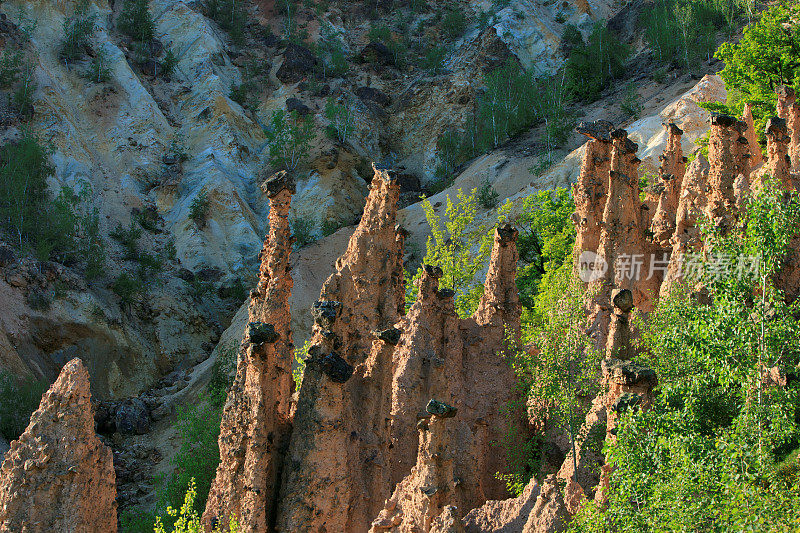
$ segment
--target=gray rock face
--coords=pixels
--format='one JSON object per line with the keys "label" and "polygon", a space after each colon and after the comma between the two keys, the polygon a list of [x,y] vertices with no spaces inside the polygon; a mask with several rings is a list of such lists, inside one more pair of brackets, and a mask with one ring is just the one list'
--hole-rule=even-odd
{"label": "gray rock face", "polygon": [[150,428],[150,416],[146,405],[141,399],[133,398],[121,402],[117,408],[115,418],[116,428],[120,433],[129,434],[144,434],[148,432]]}

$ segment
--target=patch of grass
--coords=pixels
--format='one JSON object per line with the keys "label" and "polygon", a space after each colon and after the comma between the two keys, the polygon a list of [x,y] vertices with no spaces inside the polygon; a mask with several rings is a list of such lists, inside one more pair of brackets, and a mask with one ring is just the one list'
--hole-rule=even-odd
{"label": "patch of grass", "polygon": [[122,10],[117,20],[117,27],[120,31],[136,41],[143,42],[150,42],[154,37],[155,26],[149,11],[149,4],[148,0],[125,0]]}
{"label": "patch of grass", "polygon": [[206,190],[202,190],[192,201],[190,205],[190,210],[189,217],[196,223],[199,228],[203,228],[205,225],[207,220],[209,205],[208,195]]}
{"label": "patch of grass", "polygon": [[295,217],[290,220],[290,225],[292,229],[292,233],[295,239],[295,244],[297,248],[300,248],[316,241],[317,240],[314,232],[316,225],[315,221],[308,217]]}
{"label": "patch of grass", "polygon": [[499,199],[499,194],[496,192],[487,178],[483,182],[478,191],[478,201],[481,206],[487,209],[493,209],[497,206]]}
{"label": "patch of grass", "polygon": [[64,38],[59,51],[59,56],[61,60],[68,62],[81,58],[86,52],[90,45],[90,41],[94,34],[97,15],[93,14],[88,14],[88,2],[83,1],[78,4],[73,15],[65,19],[63,27]]}

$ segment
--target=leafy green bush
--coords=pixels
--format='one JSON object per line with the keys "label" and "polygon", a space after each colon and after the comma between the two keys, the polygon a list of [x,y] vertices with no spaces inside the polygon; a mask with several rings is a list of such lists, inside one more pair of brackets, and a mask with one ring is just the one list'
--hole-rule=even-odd
{"label": "leafy green bush", "polygon": [[170,474],[157,477],[158,493],[158,508],[164,509],[168,506],[177,507],[184,499],[185,489],[193,480],[196,490],[193,508],[198,514],[203,512],[210,488],[220,459],[219,455],[218,440],[220,429],[222,410],[226,395],[224,390],[212,390],[210,395],[202,395],[194,401],[179,407],[176,425],[180,438],[181,446],[172,461],[174,469]]}
{"label": "leafy green bush", "polygon": [[290,225],[292,229],[292,234],[295,239],[295,245],[298,249],[314,242],[317,240],[314,233],[316,226],[315,221],[308,217],[293,217],[290,221]]}
{"label": "leafy green bush", "polygon": [[120,31],[136,41],[143,42],[150,42],[154,37],[155,26],[149,11],[149,4],[148,0],[124,0],[122,11],[117,20],[117,27]]}
{"label": "leafy green bush", "polygon": [[98,83],[103,83],[109,81],[111,77],[111,72],[107,65],[108,63],[108,55],[103,49],[98,49],[91,61],[86,76],[91,80]]}
{"label": "leafy green bush", "polygon": [[297,348],[294,353],[294,360],[292,370],[293,379],[295,384],[295,390],[299,390],[302,384],[303,377],[306,364],[306,360],[308,357],[308,352],[311,346],[311,340],[309,339],[304,342],[302,346]]}
{"label": "leafy green bush", "polygon": [[686,67],[690,67],[698,61],[710,59],[716,45],[715,40],[716,32],[723,30],[734,31],[738,18],[747,10],[752,10],[752,3],[748,1],[726,0],[656,0],[642,12],[641,21],[645,29],[645,36],[656,59],[661,62],[677,66],[681,64]]}
{"label": "leafy green bush", "polygon": [[48,388],[47,383],[39,381],[31,377],[20,378],[6,371],[0,371],[0,434],[8,442],[15,440],[20,436],[28,425],[31,414],[37,409],[43,394]]}
{"label": "leafy green bush", "polygon": [[545,123],[543,139],[548,152],[564,142],[574,122],[567,108],[567,87],[563,75],[542,78],[522,69],[514,60],[508,63],[485,76],[486,89],[478,100],[475,112],[468,120],[463,135],[448,130],[438,141],[440,165],[437,173],[442,180],[459,164],[492,149],[537,124]]}
{"label": "leafy green bush", "polygon": [[138,296],[144,292],[144,286],[141,280],[126,273],[121,273],[112,284],[112,290],[120,299],[121,305],[130,307],[136,300]]}
{"label": "leafy green bush", "polygon": [[198,227],[202,228],[205,226],[208,214],[209,205],[208,192],[203,188],[191,202],[190,207],[189,218],[195,222]]}
{"label": "leafy green bush", "polygon": [[[565,65],[565,74],[569,91],[575,98],[585,101],[593,101],[597,99],[612,79],[620,77],[624,72],[624,66],[630,52],[628,47],[619,41],[616,35],[602,22],[597,22],[589,38],[585,41],[581,38],[579,42],[570,42],[571,51]],[[574,41],[576,36],[573,32],[565,36]]]}
{"label": "leafy green bush", "polygon": [[408,45],[402,37],[397,35],[385,24],[371,27],[368,33],[368,38],[371,42],[384,44],[392,53],[395,64],[398,68],[403,68],[406,64],[406,60],[408,52]]}
{"label": "leafy green bush", "polygon": [[172,75],[175,71],[177,67],[179,59],[175,54],[172,49],[168,49],[165,55],[164,61],[162,62],[162,66],[164,75],[168,77]]}
{"label": "leafy green bush", "polygon": [[444,16],[441,23],[442,29],[446,38],[451,39],[456,39],[462,36],[466,30],[467,24],[467,20],[463,10],[461,9],[450,9]]}
{"label": "leafy green bush", "polygon": [[23,73],[21,81],[17,86],[12,95],[12,106],[24,117],[31,118],[34,113],[34,102],[33,97],[37,87],[36,81],[33,77],[32,67],[28,66],[28,69]]}
{"label": "leafy green bush", "polygon": [[492,209],[498,206],[499,194],[494,189],[488,179],[485,179],[478,191],[478,201],[481,206],[487,209]]}
{"label": "leafy green bush", "polygon": [[444,60],[447,54],[447,47],[443,45],[434,45],[430,44],[426,47],[419,65],[420,67],[435,74],[440,72],[443,68]]}
{"label": "leafy green bush", "polygon": [[637,119],[642,111],[643,107],[639,100],[639,96],[635,86],[632,82],[628,86],[620,106],[623,112],[629,117]]}
{"label": "leafy green bush", "polygon": [[209,17],[216,21],[230,36],[235,45],[243,45],[246,37],[247,15],[245,8],[245,3],[237,0],[207,0],[205,4]]}
{"label": "leafy green bush", "polygon": [[[206,528],[202,525],[200,511],[198,511],[197,498],[198,494],[194,478],[191,478],[180,509],[176,509],[172,507],[166,508],[166,514],[170,520],[175,522],[169,530],[165,528],[162,517],[157,517],[154,529],[155,533],[206,533]],[[228,524],[217,524],[211,533],[238,533],[240,527],[236,516],[231,516]]]}
{"label": "leafy green bush", "polygon": [[23,56],[22,50],[11,51],[9,47],[5,48],[0,56],[0,87],[5,88],[11,88],[17,80],[22,70]]}
{"label": "leafy green bush", "polygon": [[139,253],[138,241],[142,234],[142,229],[132,220],[130,226],[126,229],[120,224],[113,230],[109,232],[109,236],[120,244],[125,251],[125,259],[133,261],[137,260]]}
{"label": "leafy green bush", "polygon": [[327,130],[328,136],[342,143],[346,143],[354,127],[354,107],[353,102],[347,98],[343,104],[338,104],[332,97],[327,100],[325,108],[325,116],[330,122]]}
{"label": "leafy green bush", "polygon": [[315,46],[320,57],[323,70],[323,76],[343,77],[349,71],[349,65],[344,50],[344,46],[341,37],[341,32],[337,32],[330,24],[325,24],[321,29],[321,36],[318,42]]}
{"label": "leafy green bush", "polygon": [[269,146],[269,159],[272,166],[277,169],[285,169],[289,171],[295,171],[303,164],[308,155],[310,143],[314,136],[313,119],[310,115],[302,116],[295,111],[287,113],[281,109],[273,113],[271,120],[265,132]]}
{"label": "leafy green bush", "polygon": [[59,57],[66,62],[73,61],[82,57],[90,45],[90,40],[94,36],[97,14],[88,15],[88,2],[83,1],[78,4],[73,15],[65,19],[63,26],[64,38],[59,53]]}

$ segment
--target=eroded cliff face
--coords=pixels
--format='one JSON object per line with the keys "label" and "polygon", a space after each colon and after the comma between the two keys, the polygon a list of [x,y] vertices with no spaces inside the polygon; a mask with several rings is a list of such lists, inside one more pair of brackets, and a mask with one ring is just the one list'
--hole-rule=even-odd
{"label": "eroded cliff face", "polygon": [[270,230],[261,255],[260,280],[251,295],[248,330],[240,351],[236,377],[229,391],[223,414],[219,442],[221,458],[203,516],[204,525],[210,529],[218,523],[227,524],[233,514],[239,519],[243,531],[255,533],[269,530],[274,522],[278,484],[285,450],[291,430],[291,411],[293,346],[288,299],[292,288],[289,257],[293,242],[288,217],[292,195],[295,189],[293,179],[283,171],[265,182],[265,189],[270,199]]}
{"label": "eroded cliff face", "polygon": [[74,359],[65,365],[56,381],[44,395],[38,410],[33,413],[29,426],[18,440],[12,442],[0,469],[0,531],[11,533],[23,532],[42,533],[65,531],[104,533],[117,531],[117,509],[114,467],[111,450],[102,443],[95,433],[88,372],[80,359]]}

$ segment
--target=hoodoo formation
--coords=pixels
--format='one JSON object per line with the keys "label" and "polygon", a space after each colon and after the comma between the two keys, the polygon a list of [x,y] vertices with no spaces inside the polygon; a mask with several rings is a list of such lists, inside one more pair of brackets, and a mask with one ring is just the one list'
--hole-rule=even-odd
{"label": "hoodoo formation", "polygon": [[64,366],[58,378],[43,396],[39,409],[32,414],[30,424],[18,440],[13,441],[0,469],[0,530],[4,533],[41,533],[64,532],[113,533],[117,532],[117,510],[114,466],[111,449],[102,444],[94,430],[94,412],[91,402],[89,375],[80,359],[74,359]]}
{"label": "hoodoo formation", "polygon": [[229,391],[223,412],[219,441],[220,461],[203,516],[204,525],[210,529],[219,523],[228,524],[232,514],[236,516],[244,532],[265,532],[274,522],[278,484],[285,450],[291,430],[292,361],[294,349],[290,327],[289,297],[293,286],[289,258],[293,242],[288,218],[292,195],[295,191],[294,181],[285,171],[265,180],[264,189],[270,199],[269,232],[261,254],[260,277],[256,289],[251,292],[249,322],[239,355],[236,377]]}

